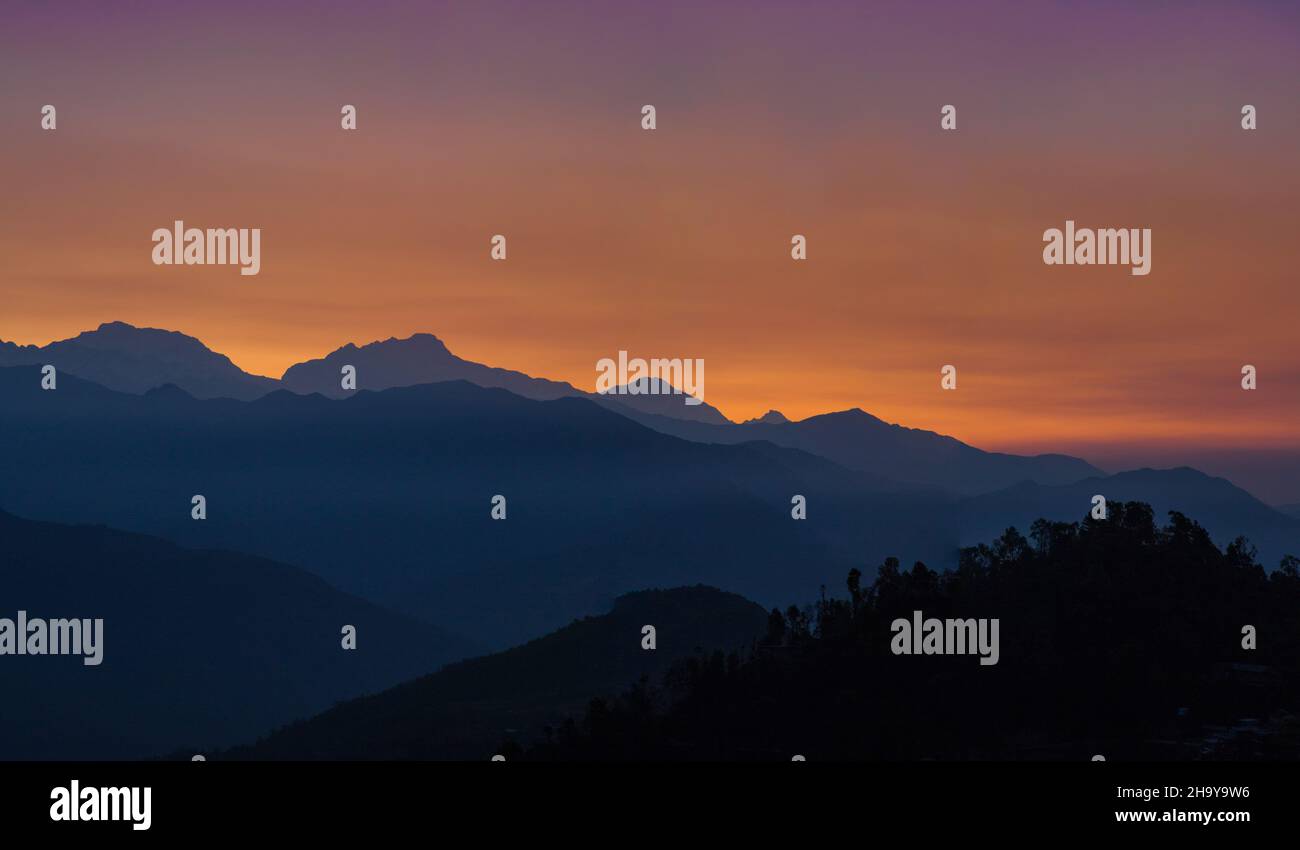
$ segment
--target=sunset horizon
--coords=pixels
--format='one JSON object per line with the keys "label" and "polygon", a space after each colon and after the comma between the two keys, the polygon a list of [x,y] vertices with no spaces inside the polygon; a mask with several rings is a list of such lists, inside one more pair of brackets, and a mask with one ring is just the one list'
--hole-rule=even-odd
{"label": "sunset horizon", "polygon": [[1300,751],[1300,114],[1300,4],[1293,0],[553,0],[16,1],[0,26],[0,115],[6,202],[0,212],[0,662],[0,814],[19,831],[192,834],[369,840],[452,827],[499,832],[485,802],[532,843],[580,827],[712,829],[771,842],[785,825],[807,837],[826,811],[869,834],[1045,835],[1144,822],[1195,824],[1228,837],[1242,824],[1285,825]]}
{"label": "sunset horizon", "polygon": [[[461,357],[592,388],[595,362],[619,350],[708,362],[708,401],[739,422],[775,408],[794,419],[858,406],[882,418],[1002,450],[1087,443],[1300,450],[1300,352],[1293,222],[1300,192],[1291,143],[1300,122],[1293,86],[1300,59],[1284,45],[1296,11],[1224,19],[1207,11],[1103,4],[1067,32],[1049,10],[1008,2],[990,8],[818,5],[790,17],[780,4],[663,7],[604,21],[598,50],[574,51],[592,27],[582,4],[513,9],[379,4],[365,11],[330,3],[308,17],[236,3],[243,30],[207,10],[79,5],[80,24],[64,21],[67,6],[18,8],[0,40],[0,71],[15,84],[0,94],[0,126],[11,141],[13,211],[0,237],[8,265],[0,339],[38,345],[117,320],[192,334],[251,373],[277,377],[289,365],[348,344],[433,332]],[[260,227],[264,259],[255,277],[226,266],[153,265],[150,234],[176,220],[198,227]],[[1045,265],[1044,233],[1069,221],[1081,227],[1150,229],[1150,270]],[[223,53],[195,51],[181,60],[164,34],[184,27],[222,42]],[[957,392],[940,392],[939,369],[951,363],[961,375]],[[1259,132],[1240,129],[1242,103],[1259,108]],[[57,103],[59,131],[41,130],[39,109]],[[509,236],[508,261],[488,257],[493,234]],[[356,105],[357,130],[339,130],[342,105]],[[1259,370],[1254,393],[1238,387],[1246,363]],[[807,260],[791,260],[791,236],[807,238]],[[69,49],[57,62],[39,49],[50,38]],[[643,105],[658,109],[657,130],[641,129]],[[941,109],[953,103],[960,124],[941,130]],[[1218,48],[1213,70],[1198,62],[1208,40]],[[924,59],[904,46],[925,34]],[[242,65],[220,58],[244,48]]]}
{"label": "sunset horizon", "polygon": [[[1090,430],[1046,436],[1040,430],[1020,439],[1004,433],[971,428],[967,420],[936,415],[934,423],[921,420],[916,408],[873,403],[871,397],[828,399],[825,407],[807,409],[784,403],[780,398],[759,396],[740,414],[723,399],[737,397],[711,375],[703,399],[735,423],[759,418],[770,411],[777,411],[793,422],[823,415],[859,409],[887,423],[948,435],[980,449],[1026,455],[1062,454],[1080,457],[1108,473],[1144,468],[1196,467],[1211,474],[1228,478],[1270,504],[1289,505],[1300,501],[1300,451],[1291,439],[1270,440],[1241,434],[1171,433],[1161,431],[1158,423],[1150,433],[1126,429],[1107,441]],[[0,337],[0,344],[45,345],[91,332],[106,324],[121,323],[140,330],[160,330],[192,337],[248,374],[279,381],[290,366],[323,357],[349,345],[360,347],[410,339],[414,335],[435,336],[456,357],[545,379],[569,383],[582,392],[596,392],[597,369],[571,374],[546,373],[501,360],[490,355],[470,356],[464,352],[476,346],[463,346],[431,329],[366,338],[345,339],[299,355],[284,366],[262,371],[247,367],[239,358],[181,327],[162,327],[119,319],[102,321],[75,333],[35,342]]]}

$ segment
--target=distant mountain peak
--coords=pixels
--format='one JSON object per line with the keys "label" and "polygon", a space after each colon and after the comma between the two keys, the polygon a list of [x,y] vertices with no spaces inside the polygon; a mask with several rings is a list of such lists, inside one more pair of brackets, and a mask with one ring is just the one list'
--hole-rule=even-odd
{"label": "distant mountain peak", "polygon": [[244,372],[226,356],[210,349],[197,338],[175,331],[137,326],[121,321],[108,321],[68,339],[58,340],[43,346],[0,346],[0,366],[52,364],[60,371],[98,384],[114,391],[141,394],[167,384],[174,384],[196,398],[226,397],[247,400],[259,397],[276,386],[273,379]]}
{"label": "distant mountain peak", "polygon": [[390,337],[384,340],[377,340],[361,345],[349,341],[322,359],[326,360],[340,354],[358,352],[374,356],[405,356],[413,353],[431,355],[459,360],[452,354],[443,341],[433,334],[422,332],[417,332],[405,338]]}
{"label": "distant mountain peak", "polygon": [[138,327],[122,321],[103,322],[95,330],[84,331],[66,342],[89,343],[110,343],[116,347],[126,343],[141,349],[148,347],[152,348],[154,343],[169,343],[178,348],[183,347],[194,350],[211,351],[199,339],[177,331],[147,327]]}
{"label": "distant mountain peak", "polygon": [[791,421],[783,414],[779,410],[772,409],[759,417],[747,420],[743,424],[787,424]]}
{"label": "distant mountain peak", "polygon": [[114,336],[144,336],[167,337],[198,340],[181,332],[167,329],[138,326],[118,320],[101,323],[96,329],[81,332],[77,337]]}
{"label": "distant mountain peak", "polygon": [[684,397],[686,393],[673,385],[669,382],[656,377],[644,377],[623,385],[619,385],[598,394],[612,396],[635,395],[680,395]]}

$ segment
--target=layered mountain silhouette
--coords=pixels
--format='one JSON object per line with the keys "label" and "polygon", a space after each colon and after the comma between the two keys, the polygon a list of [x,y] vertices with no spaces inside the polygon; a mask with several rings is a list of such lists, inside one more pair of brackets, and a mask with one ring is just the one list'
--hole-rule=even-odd
{"label": "layered mountain silhouette", "polygon": [[465,360],[453,354],[437,336],[425,333],[358,346],[350,343],[325,356],[291,366],[280,380],[245,373],[224,356],[183,334],[111,322],[71,339],[40,347],[0,343],[0,366],[54,364],[59,370],[119,391],[138,394],[170,384],[195,397],[252,400],[282,387],[296,393],[345,398],[355,391],[341,389],[341,369],[348,364],[356,369],[359,389],[375,391],[460,379],[482,387],[505,389],[524,398],[546,401],[569,397],[586,398],[657,431],[696,442],[735,444],[759,440],[820,455],[841,465],[902,486],[940,489],[964,496],[994,491],[1025,481],[1059,485],[1101,473],[1078,458],[1061,455],[1023,456],[986,452],[944,435],[890,424],[857,409],[791,422],[776,410],[737,426],[711,404],[687,405],[683,394],[654,377],[603,394],[589,393],[568,384]]}
{"label": "layered mountain silhouette", "polygon": [[[333,400],[278,391],[255,401],[197,400],[173,387],[138,396],[114,392],[65,374],[54,391],[41,390],[36,367],[0,368],[0,431],[0,504],[40,518],[95,522],[160,535],[192,545],[248,551],[311,569],[341,588],[501,647],[541,634],[634,589],[704,582],[765,600],[804,585],[812,571],[841,571],[856,549],[883,535],[913,504],[888,495],[886,484],[805,453],[768,446],[708,446],[665,436],[579,397],[540,402],[463,382],[428,384]],[[813,501],[821,526],[789,519],[794,493]],[[191,496],[207,497],[208,519],[191,520]],[[507,519],[492,520],[492,498],[505,496]],[[928,531],[936,554],[956,544]]]}
{"label": "layered mountain silhouette", "polygon": [[174,331],[138,327],[115,320],[69,339],[38,346],[0,341],[0,366],[49,365],[114,390],[139,394],[171,383],[197,398],[229,398],[251,400],[283,387],[299,394],[317,393],[339,399],[351,393],[341,388],[340,371],[344,364],[358,369],[360,388],[376,390],[461,379],[485,387],[500,387],[527,398],[546,400],[571,396],[595,398],[618,412],[634,411],[715,424],[726,424],[730,420],[709,404],[685,405],[683,396],[652,378],[637,382],[635,395],[621,386],[607,396],[585,392],[567,383],[532,377],[521,372],[483,365],[455,356],[437,336],[421,332],[405,339],[390,338],[361,346],[350,343],[325,356],[291,366],[280,380],[244,372],[227,357],[209,349],[197,339]]}
{"label": "layered mountain silhouette", "polygon": [[[461,662],[381,693],[347,702],[306,721],[287,726],[252,746],[240,747],[218,755],[222,760],[247,758],[263,760],[369,760],[448,759],[488,760],[508,738],[524,744],[543,739],[546,726],[559,726],[567,718],[581,715],[593,697],[616,695],[643,677],[656,682],[672,663],[689,656],[746,649],[764,633],[768,617],[763,608],[736,595],[702,586],[637,592],[618,598],[609,613],[584,618],[545,636],[504,652]],[[643,626],[654,625],[657,644],[654,649],[642,649]]]}
{"label": "layered mountain silhouette", "polygon": [[121,322],[109,322],[75,337],[41,346],[23,346],[0,341],[0,366],[37,365],[51,364],[58,369],[122,392],[141,393],[165,384],[176,384],[198,398],[225,397],[250,400],[277,388],[276,380],[243,372],[225,356],[212,351],[195,338],[173,331],[137,327]]}
{"label": "layered mountain silhouette", "polygon": [[984,451],[945,435],[888,423],[859,409],[855,409],[815,416],[796,422],[778,420],[770,415],[738,425],[718,425],[679,421],[660,416],[638,415],[638,421],[659,431],[697,442],[734,444],[758,440],[819,454],[848,468],[868,472],[908,485],[941,489],[966,495],[997,490],[1026,480],[1046,484],[1062,484],[1101,474],[1100,470],[1077,458],[1058,454],[1024,456]]}
{"label": "layered mountain silhouette", "polygon": [[339,399],[352,393],[341,388],[341,369],[348,364],[357,369],[358,388],[380,390],[453,380],[463,380],[484,387],[499,387],[526,398],[538,400],[551,400],[564,397],[587,397],[597,400],[618,411],[633,411],[713,424],[728,424],[729,420],[709,404],[686,405],[684,396],[656,379],[644,379],[630,386],[618,386],[606,395],[585,392],[568,383],[536,378],[520,372],[487,366],[457,357],[434,334],[420,333],[405,339],[392,338],[358,347],[350,343],[321,358],[299,363],[287,369],[280,381],[285,388],[301,394],[317,393]]}
{"label": "layered mountain silhouette", "polygon": [[[0,759],[128,759],[160,755],[185,746],[232,744],[349,698],[373,692],[473,653],[473,643],[340,592],[316,577],[284,564],[234,552],[189,550],[156,538],[93,526],[33,522],[0,511],[0,558],[3,562],[0,617],[14,620],[21,609],[31,618],[103,618],[102,662],[88,667],[76,656],[6,656],[0,659],[6,696],[5,722],[0,724]],[[357,627],[357,649],[345,652],[340,643],[344,624]]]}
{"label": "layered mountain silhouette", "polygon": [[[1221,546],[1240,533],[1252,538],[1269,567],[1300,541],[1300,522],[1271,510],[1227,482],[1182,470],[1152,470],[1065,486],[1020,486],[984,498],[958,500],[940,491],[914,488],[764,440],[734,445],[693,442],[657,432],[582,397],[537,401],[459,381],[359,393],[342,401],[278,391],[255,401],[197,400],[173,386],[139,396],[113,392],[66,374],[55,391],[42,391],[37,367],[0,368],[0,433],[0,505],[40,518],[96,523],[161,535],[190,545],[247,551],[312,570],[340,588],[501,649],[543,633],[642,587],[708,583],[767,605],[802,597],[819,584],[833,585],[848,570],[902,551],[938,567],[954,563],[959,544],[1041,516],[1077,517],[1098,492],[1110,500],[1138,499],[1203,517]],[[191,520],[190,499],[197,493],[207,497],[208,519]],[[791,518],[794,496],[806,497],[807,520]],[[506,498],[507,519],[492,520],[492,499]]]}
{"label": "layered mountain silhouette", "polygon": [[318,393],[333,398],[342,398],[352,393],[341,388],[340,376],[343,365],[356,367],[359,388],[377,391],[394,388],[454,380],[464,380],[485,387],[501,387],[526,398],[549,400],[582,394],[568,383],[535,378],[520,372],[491,367],[465,360],[454,355],[438,337],[427,333],[417,333],[406,339],[391,338],[359,346],[349,343],[323,357],[296,364],[287,369],[281,379],[283,388],[302,394]]}

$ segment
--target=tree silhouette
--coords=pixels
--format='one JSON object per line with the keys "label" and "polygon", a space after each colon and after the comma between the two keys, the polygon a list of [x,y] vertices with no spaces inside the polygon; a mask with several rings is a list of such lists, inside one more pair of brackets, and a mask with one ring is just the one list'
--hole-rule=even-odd
{"label": "tree silhouette", "polygon": [[[1101,750],[1111,758],[1297,758],[1300,752],[1295,716],[1300,710],[1300,561],[1289,554],[1271,576],[1257,563],[1255,547],[1240,537],[1220,551],[1201,525],[1177,511],[1159,528],[1148,504],[1110,503],[1106,520],[1033,523],[1028,540],[1012,527],[993,542],[962,549],[957,568],[940,574],[919,562],[904,572],[896,558],[885,559],[866,588],[856,568],[846,578],[847,599],[822,596],[814,606],[771,611],[765,636],[742,658],[690,657],[674,665],[659,689],[644,681],[623,697],[593,706],[584,727],[599,726],[600,735],[540,742],[526,753],[527,758],[781,759],[800,752],[810,759],[1021,758],[1084,759]],[[1000,623],[1000,663],[983,667],[973,655],[896,656],[890,651],[891,622],[920,610],[928,618],[998,618]],[[1260,635],[1256,649],[1244,649],[1242,635],[1248,624]]]}

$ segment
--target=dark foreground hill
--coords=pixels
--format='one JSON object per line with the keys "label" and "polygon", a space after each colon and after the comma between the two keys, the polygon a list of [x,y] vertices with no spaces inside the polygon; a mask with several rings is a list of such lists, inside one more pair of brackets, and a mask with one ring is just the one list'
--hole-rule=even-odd
{"label": "dark foreground hill", "polygon": [[[0,617],[15,622],[21,610],[31,619],[102,618],[102,662],[90,667],[72,655],[0,655],[5,709],[0,729],[0,759],[130,759],[162,754],[183,746],[231,744],[360,694],[373,692],[471,653],[471,643],[338,591],[312,575],[262,558],[220,551],[191,551],[158,539],[103,528],[27,521],[0,511]],[[346,652],[341,645],[343,625],[356,626],[358,648]]]}
{"label": "dark foreground hill", "polygon": [[[527,741],[544,738],[547,725],[559,727],[565,719],[581,713],[594,695],[614,695],[642,677],[657,679],[675,659],[746,648],[762,634],[768,617],[762,608],[737,596],[702,586],[637,592],[619,598],[609,613],[581,619],[551,634],[505,652],[461,662],[379,694],[344,703],[312,719],[289,726],[253,745],[218,754],[220,759],[305,760],[490,759],[505,738]],[[656,648],[643,649],[643,626],[655,627]]]}
{"label": "dark foreground hill", "polygon": [[[772,611],[764,641],[743,659],[693,658],[674,666],[662,687],[637,686],[618,699],[594,701],[581,722],[564,726],[550,740],[510,753],[511,758],[629,760],[788,760],[991,759],[1246,759],[1300,757],[1300,561],[1290,557],[1271,575],[1254,562],[1249,546],[1237,541],[1221,552],[1197,523],[1177,513],[1161,529],[1146,504],[1117,503],[1106,521],[1036,522],[1028,539],[1011,529],[994,542],[965,549],[957,570],[938,574],[919,562],[909,570],[890,558],[869,583],[856,570],[848,576],[848,599],[826,599],[804,610]],[[965,652],[952,624],[982,619],[999,623],[994,653]],[[902,626],[915,620],[940,622],[939,640],[899,641]],[[902,645],[918,649],[920,654],[895,653]]]}

